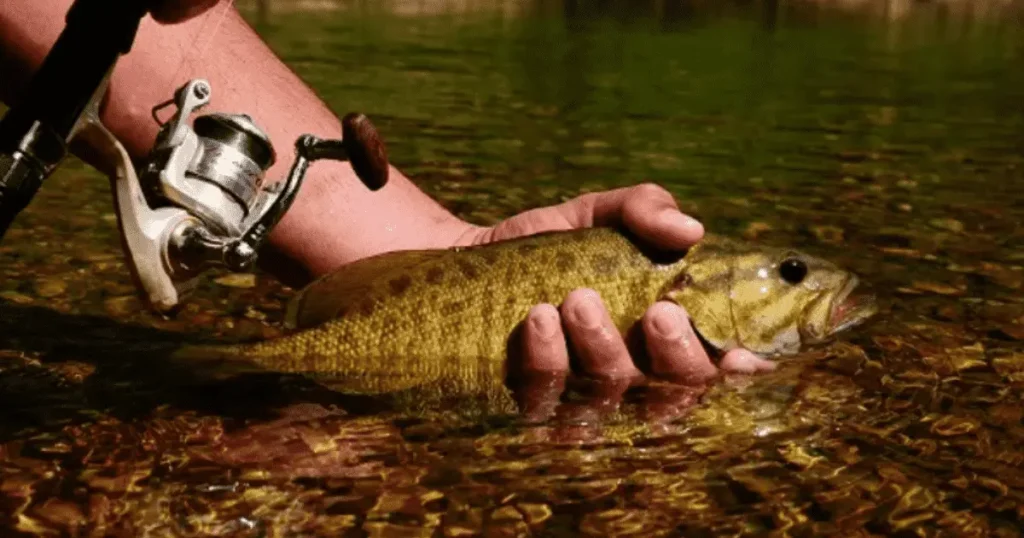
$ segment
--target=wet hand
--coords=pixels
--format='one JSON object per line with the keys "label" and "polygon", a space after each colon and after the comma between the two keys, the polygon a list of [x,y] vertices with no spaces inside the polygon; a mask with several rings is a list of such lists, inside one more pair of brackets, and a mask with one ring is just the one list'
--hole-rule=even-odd
{"label": "wet hand", "polygon": [[[722,357],[718,368],[714,365],[690,324],[688,315],[681,306],[668,302],[659,302],[649,308],[641,321],[649,364],[645,371],[640,370],[597,293],[586,288],[571,292],[559,308],[545,303],[534,307],[525,319],[522,334],[522,357],[512,357],[509,367],[522,410],[528,414],[548,414],[554,410],[570,369],[569,349],[578,357],[582,375],[601,381],[602,388],[594,403],[598,407],[617,407],[626,389],[650,377],[690,386],[700,386],[717,376],[720,368],[730,372],[754,373],[772,369],[774,364],[745,350],[731,350]],[[698,221],[682,213],[671,194],[656,185],[645,184],[611,191],[584,195],[559,205],[532,210],[513,217],[488,230],[478,242],[496,241],[547,231],[600,226],[622,226],[653,246],[670,251],[683,251],[703,238],[704,228]]]}
{"label": "wet hand", "polygon": [[[646,350],[646,371],[641,371],[595,290],[583,288],[571,292],[560,308],[547,304],[536,305],[528,314],[522,329],[522,357],[511,357],[509,384],[515,392],[520,411],[530,419],[541,420],[568,413],[588,415],[585,421],[598,420],[617,410],[628,388],[651,381],[668,381],[674,385],[655,384],[643,404],[649,419],[657,421],[674,419],[693,403],[706,384],[722,372],[752,374],[774,369],[774,364],[742,348],[725,352],[716,367],[694,331],[685,310],[676,304],[663,301],[650,306],[641,321]],[[571,349],[578,358],[581,374],[589,379],[583,400],[567,408],[560,403],[571,371],[569,355]]]}

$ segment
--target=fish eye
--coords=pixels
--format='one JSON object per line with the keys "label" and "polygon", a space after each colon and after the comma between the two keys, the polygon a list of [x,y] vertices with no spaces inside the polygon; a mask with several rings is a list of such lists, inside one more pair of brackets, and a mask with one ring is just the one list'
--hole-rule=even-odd
{"label": "fish eye", "polygon": [[794,285],[802,282],[808,273],[808,266],[802,261],[795,258],[788,258],[779,265],[779,275],[787,282]]}

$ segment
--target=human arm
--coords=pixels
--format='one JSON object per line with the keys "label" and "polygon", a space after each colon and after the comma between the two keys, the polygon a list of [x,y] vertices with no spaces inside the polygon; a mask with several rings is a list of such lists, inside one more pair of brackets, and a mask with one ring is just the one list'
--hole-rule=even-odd
{"label": "human arm", "polygon": [[[461,221],[423,193],[395,169],[387,186],[376,192],[367,191],[348,164],[323,161],[310,169],[303,189],[270,238],[274,275],[295,285],[357,259],[394,250],[440,248],[493,241],[548,230],[612,224],[625,226],[659,246],[671,249],[684,249],[703,235],[702,226],[679,212],[671,195],[652,185],[586,195],[561,205],[529,211],[488,229]],[[223,4],[181,23],[163,24],[144,18],[132,51],[118,63],[102,113],[104,123],[119,138],[135,159],[148,154],[158,129],[149,112],[189,78],[208,78],[214,89],[210,111],[244,112],[256,118],[279,150],[279,160],[267,177],[283,177],[292,155],[286,149],[300,134],[309,133],[331,139],[340,135],[339,120],[294,73],[275,56],[237,12]],[[620,335],[610,329],[603,305],[584,289],[567,297],[560,311],[552,305],[539,305],[527,319],[527,354],[517,366],[525,372],[568,371],[568,345],[581,357],[585,372],[600,378],[631,379],[639,373]],[[0,8],[0,66],[10,84],[4,88],[8,100],[27,82],[28,74],[39,65],[61,29],[70,0],[7,0]],[[717,371],[696,338],[680,307],[666,303],[654,306],[644,322],[649,329],[664,323],[679,330],[664,337],[653,334],[649,339],[654,374],[696,383],[705,381]],[[545,320],[555,328],[554,336],[531,329]]]}
{"label": "human arm", "polygon": [[[341,131],[339,120],[295,74],[275,56],[236,11],[223,2],[199,16],[178,24],[161,24],[148,17],[144,18],[131,52],[120,60],[111,78],[110,91],[102,110],[102,120],[135,159],[148,154],[159,128],[151,116],[152,107],[169,99],[175,89],[193,78],[206,78],[214,88],[209,111],[241,112],[251,115],[269,135],[279,154],[278,162],[268,171],[268,178],[283,178],[291,161],[293,143],[304,132],[325,138],[339,138]],[[302,190],[269,239],[275,260],[288,267],[271,267],[277,276],[295,285],[349,262],[386,251],[415,248],[445,248],[476,228],[450,214],[394,169],[388,184],[376,193],[365,188],[347,163],[322,161],[310,168]],[[7,0],[0,9],[0,67],[5,75],[5,99],[12,98],[27,82],[29,73],[39,66],[60,31],[71,0]]]}

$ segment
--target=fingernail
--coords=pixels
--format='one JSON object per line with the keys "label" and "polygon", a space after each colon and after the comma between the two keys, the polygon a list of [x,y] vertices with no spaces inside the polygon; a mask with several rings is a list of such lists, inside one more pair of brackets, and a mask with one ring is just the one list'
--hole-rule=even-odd
{"label": "fingernail", "polygon": [[685,320],[678,308],[673,308],[668,311],[664,311],[655,316],[652,321],[653,327],[661,337],[667,340],[675,340],[681,338],[683,332]]}
{"label": "fingernail", "polygon": [[688,231],[703,227],[699,221],[689,216],[674,209],[665,209],[660,218],[663,224],[669,227]]}
{"label": "fingernail", "polygon": [[595,329],[599,327],[601,322],[600,307],[595,298],[588,295],[581,299],[575,306],[573,313],[576,320],[583,328],[590,329]]}
{"label": "fingernail", "polygon": [[558,326],[558,320],[556,316],[549,312],[539,313],[532,316],[530,321],[535,334],[545,340],[553,338],[556,333]]}

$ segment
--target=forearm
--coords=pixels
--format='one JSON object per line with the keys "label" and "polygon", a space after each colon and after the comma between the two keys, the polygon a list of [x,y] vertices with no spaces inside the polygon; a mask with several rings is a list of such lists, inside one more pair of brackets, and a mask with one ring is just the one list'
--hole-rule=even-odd
{"label": "forearm", "polygon": [[[147,154],[159,128],[150,115],[153,107],[169,98],[175,89],[191,78],[205,78],[213,85],[213,98],[207,110],[249,114],[267,131],[278,153],[278,161],[267,175],[274,179],[284,176],[294,155],[294,140],[304,132],[331,139],[341,136],[340,121],[293,72],[273,54],[235,10],[218,7],[195,19],[175,25],[160,25],[146,17],[131,52],[120,61],[112,77],[110,92],[103,114],[104,122],[135,158]],[[304,187],[270,239],[273,247],[313,275],[359,258],[390,250],[449,246],[473,228],[451,215],[394,169],[388,186],[374,193],[363,186],[348,164],[322,161],[310,168]],[[0,8],[0,42],[5,98],[11,98],[28,80],[28,70],[36,69],[61,30],[70,0],[5,0]]]}

